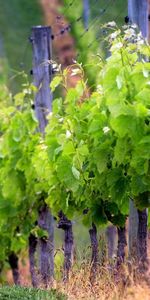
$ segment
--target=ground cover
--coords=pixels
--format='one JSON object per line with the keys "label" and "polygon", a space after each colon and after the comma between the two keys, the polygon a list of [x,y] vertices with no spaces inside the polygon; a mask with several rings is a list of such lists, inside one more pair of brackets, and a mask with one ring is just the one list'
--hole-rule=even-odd
{"label": "ground cover", "polygon": [[28,299],[35,300],[63,300],[67,299],[65,296],[58,292],[54,290],[49,291],[37,289],[28,288],[16,287],[6,287],[8,286],[0,288],[0,299],[3,300],[9,299],[12,300],[30,300]]}

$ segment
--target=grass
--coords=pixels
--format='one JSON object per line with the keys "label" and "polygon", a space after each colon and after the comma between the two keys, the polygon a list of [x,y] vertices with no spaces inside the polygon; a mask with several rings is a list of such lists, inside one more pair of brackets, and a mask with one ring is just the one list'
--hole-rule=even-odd
{"label": "grass", "polygon": [[9,287],[5,286],[7,287],[1,287],[0,290],[0,300],[64,300],[68,299],[64,295],[60,293],[55,290],[48,291],[44,290],[30,288],[14,287]]}
{"label": "grass", "polygon": [[91,283],[89,279],[90,275],[90,266],[88,263],[89,262],[81,264],[80,268],[73,268],[72,272],[70,275],[70,279],[68,283],[64,283],[64,282],[60,280],[54,281],[53,288],[51,291],[30,288],[12,287],[8,287],[8,286],[0,288],[0,300],[150,300],[150,287],[147,280],[149,274],[143,276],[143,274],[138,277],[137,275],[133,277],[133,274],[129,273],[127,266],[128,265],[124,265],[120,271],[120,273],[113,274],[109,272],[107,267],[101,266],[98,271],[95,281]]}
{"label": "grass", "polygon": [[[120,277],[118,273],[114,277],[105,267],[101,267],[96,278],[95,282],[91,283],[89,279],[90,272],[90,268],[86,265],[82,265],[80,270],[73,271],[68,284],[60,286],[59,288],[62,292],[67,294],[69,300],[150,300],[150,287],[147,282],[146,276],[141,278],[141,277],[137,278],[133,280],[133,275],[128,273],[127,266],[123,266]],[[149,276],[147,273],[147,277]]]}

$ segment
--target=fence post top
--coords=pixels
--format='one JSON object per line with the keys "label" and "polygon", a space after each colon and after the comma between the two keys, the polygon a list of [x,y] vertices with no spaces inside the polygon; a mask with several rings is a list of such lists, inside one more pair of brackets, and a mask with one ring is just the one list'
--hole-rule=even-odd
{"label": "fence post top", "polygon": [[36,25],[38,26],[33,26],[32,29],[32,31],[37,30],[51,30],[51,27],[50,26]]}

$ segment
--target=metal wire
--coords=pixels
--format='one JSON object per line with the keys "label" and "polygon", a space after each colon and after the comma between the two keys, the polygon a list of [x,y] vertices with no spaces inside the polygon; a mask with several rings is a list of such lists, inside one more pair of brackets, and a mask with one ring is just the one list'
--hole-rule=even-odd
{"label": "metal wire", "polygon": [[[83,38],[87,32],[89,32],[93,27],[106,12],[109,7],[112,1],[113,2],[116,0],[108,0],[108,1],[107,5],[103,8],[101,9],[101,13],[92,20],[89,25],[87,29],[83,31],[83,33],[79,36],[79,40]],[[52,36],[52,39],[58,38],[64,34],[70,32],[73,25],[74,24],[79,22],[83,20],[83,16],[81,15],[67,25],[60,30],[59,32]],[[94,0],[96,6],[96,2],[99,0]],[[91,8],[94,8],[95,7],[93,4]]]}

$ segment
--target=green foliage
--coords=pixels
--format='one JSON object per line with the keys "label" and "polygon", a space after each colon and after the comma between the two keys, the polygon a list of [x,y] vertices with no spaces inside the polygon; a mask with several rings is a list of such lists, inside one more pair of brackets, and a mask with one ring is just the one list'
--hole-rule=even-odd
{"label": "green foliage", "polygon": [[[35,224],[40,205],[45,201],[49,206],[56,217],[61,209],[70,219],[77,213],[87,227],[91,226],[92,222],[103,227],[108,221],[118,226],[123,226],[127,217],[129,208],[129,199],[134,198],[137,208],[142,209],[150,206],[149,196],[150,192],[150,113],[149,94],[150,90],[149,77],[150,64],[145,56],[148,52],[149,46],[133,28],[126,27],[123,32],[117,28],[114,33],[114,27],[108,38],[110,45],[110,57],[96,65],[99,81],[95,90],[86,101],[82,101],[86,87],[83,77],[75,89],[66,90],[66,99],[58,98],[53,101],[53,112],[49,114],[47,126],[44,139],[37,130],[37,122],[34,112],[31,108],[33,100],[34,87],[26,82],[23,92],[15,96],[13,101],[6,97],[4,104],[0,106],[0,113],[2,117],[0,123],[1,136],[0,153],[0,232],[1,243],[0,255],[3,262],[11,251],[18,253],[26,248],[30,232],[34,232],[37,237],[45,236],[45,232],[41,231]],[[65,73],[61,71],[51,84],[54,90],[59,83],[65,85]],[[78,64],[76,69],[81,70],[82,66]]]}
{"label": "green foliage", "polygon": [[49,291],[34,289],[30,288],[14,287],[9,287],[5,286],[7,287],[1,287],[0,290],[0,299],[5,300],[5,299],[18,300],[30,300],[28,299],[35,300],[49,300],[47,299],[56,300],[63,300],[67,299],[65,295],[63,295],[55,290],[51,290]]}
{"label": "green foliage", "polygon": [[35,181],[34,172],[34,168],[32,168],[32,162],[31,158],[36,144],[39,143],[40,135],[36,133],[37,125],[37,121],[31,108],[31,101],[32,87],[26,85],[22,93],[19,94],[14,98],[19,100],[20,108],[17,101],[16,108],[13,103],[13,100],[3,101],[3,105],[0,109],[0,112],[3,117],[0,123],[1,136],[0,155],[0,219],[0,229],[1,243],[0,252],[2,261],[5,261],[10,252],[20,253],[21,250],[27,248],[29,234],[32,229],[37,218],[37,204],[36,200],[40,195],[36,195],[36,191],[32,189]]}
{"label": "green foliage", "polygon": [[[119,226],[123,226],[129,207],[129,196],[142,200],[136,200],[136,205],[140,208],[149,206],[149,197],[144,200],[142,195],[150,190],[149,177],[149,128],[149,63],[143,56],[149,47],[142,38],[133,28],[126,27],[123,34],[116,26],[116,31],[114,32],[115,23],[109,25],[109,29],[113,31],[109,36],[110,48],[111,55],[106,61],[100,62],[97,66],[97,73],[99,73],[99,81],[96,91],[84,102],[80,105],[78,105],[81,95],[78,89],[68,91],[64,102],[57,99],[53,102],[54,110],[50,117],[50,121],[47,127],[46,134],[46,143],[49,163],[51,168],[49,177],[54,179],[49,181],[49,188],[47,202],[52,208],[56,214],[60,208],[69,216],[76,210],[82,215],[83,209],[88,208],[89,210],[87,216],[83,217],[83,222],[89,226],[92,222],[99,224],[106,223],[108,220]],[[118,208],[116,212],[112,212],[104,203],[111,203]],[[55,109],[59,105],[59,109]]]}

